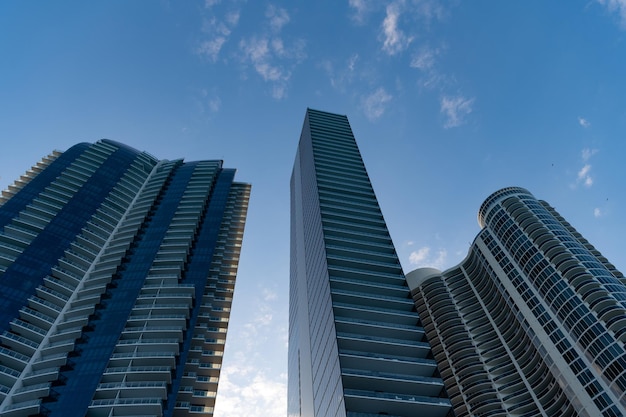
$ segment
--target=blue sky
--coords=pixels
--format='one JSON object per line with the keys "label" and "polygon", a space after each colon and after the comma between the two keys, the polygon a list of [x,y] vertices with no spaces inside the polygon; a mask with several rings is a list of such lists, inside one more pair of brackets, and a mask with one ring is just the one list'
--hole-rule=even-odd
{"label": "blue sky", "polygon": [[281,1],[100,1],[28,2],[0,1],[0,185],[2,189],[52,149],[65,150],[77,142],[111,138],[164,159],[225,159],[225,166],[238,168],[237,179],[254,184],[216,412],[216,417],[286,416],[286,358],[289,252],[289,178],[306,107],[348,115],[405,272],[420,266],[450,267],[462,260],[478,230],[476,213],[483,200],[499,187],[522,186],[549,202],[623,272],[626,268],[622,241],[626,227],[621,215],[626,205],[623,181],[626,173],[626,0],[549,2],[532,0],[522,2],[409,0]]}

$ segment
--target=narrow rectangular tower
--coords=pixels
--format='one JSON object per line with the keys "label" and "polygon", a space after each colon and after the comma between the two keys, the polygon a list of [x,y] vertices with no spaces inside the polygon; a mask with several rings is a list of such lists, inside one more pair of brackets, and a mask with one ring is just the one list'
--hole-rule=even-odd
{"label": "narrow rectangular tower", "polygon": [[291,242],[288,416],[343,417],[362,417],[382,414],[399,417],[419,416],[428,417],[444,417],[452,410],[411,298],[409,289],[347,118],[348,117],[307,109],[291,180]]}
{"label": "narrow rectangular tower", "polygon": [[0,203],[0,415],[8,417],[45,416],[73,417],[126,415],[161,416],[212,415],[247,208],[250,185],[233,182],[235,170],[222,168],[222,160],[189,162],[160,160],[114,141],[102,140],[94,144],[82,143],[43,159],[3,193]]}

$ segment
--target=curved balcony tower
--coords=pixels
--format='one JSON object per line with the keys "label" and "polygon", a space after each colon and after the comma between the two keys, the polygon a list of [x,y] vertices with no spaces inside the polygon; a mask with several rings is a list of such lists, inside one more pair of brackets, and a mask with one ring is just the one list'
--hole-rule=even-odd
{"label": "curved balcony tower", "polygon": [[480,207],[478,218],[482,230],[475,239],[465,260],[457,266],[442,272],[429,268],[416,270],[406,275],[457,416],[483,415],[504,416],[540,415],[545,416],[597,416],[614,417],[626,415],[626,278],[550,206],[522,188],[511,187],[494,192]]}

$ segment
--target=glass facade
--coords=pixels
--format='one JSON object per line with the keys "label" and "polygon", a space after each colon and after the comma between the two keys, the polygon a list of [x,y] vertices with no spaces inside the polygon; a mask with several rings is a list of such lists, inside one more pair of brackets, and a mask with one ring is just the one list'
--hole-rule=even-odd
{"label": "glass facade", "polygon": [[306,115],[291,180],[291,270],[290,293],[288,415],[293,416],[331,416],[364,417],[384,414],[397,417],[420,416],[447,416],[452,410],[411,298],[407,284],[349,124],[347,117],[309,109]]}
{"label": "glass facade", "polygon": [[[551,415],[617,416],[626,415],[626,352],[624,342],[626,338],[625,279],[605,258],[552,208],[522,188],[509,187],[492,194],[481,206],[478,217],[482,230],[476,239],[467,258],[458,266],[442,273],[416,270],[408,275],[417,305],[437,354],[457,415],[472,415],[480,410],[495,409],[502,415],[546,414]],[[490,395],[482,396],[480,401],[468,401],[475,385],[467,366],[475,367]],[[467,355],[463,356],[452,340],[462,339]],[[456,326],[451,330],[449,317],[454,317]],[[447,307],[437,301],[441,298],[448,298]]]}
{"label": "glass facade", "polygon": [[233,182],[234,171],[222,168],[222,161],[161,161],[114,141],[102,140],[94,144],[81,144],[43,159],[3,193],[0,208],[0,297],[3,331],[0,342],[0,414],[8,416],[94,416],[129,415],[180,416],[192,414],[212,415],[250,189],[250,185]]}

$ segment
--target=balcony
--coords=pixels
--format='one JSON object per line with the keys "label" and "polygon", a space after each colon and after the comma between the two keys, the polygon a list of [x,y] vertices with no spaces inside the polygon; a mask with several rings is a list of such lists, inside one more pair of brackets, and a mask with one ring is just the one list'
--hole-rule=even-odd
{"label": "balcony", "polygon": [[123,398],[113,399],[93,400],[88,410],[88,416],[114,415],[108,413],[113,413],[117,416],[162,416],[162,399],[146,397],[144,398],[131,398],[127,399]]}
{"label": "balcony", "polygon": [[377,308],[369,306],[357,306],[338,302],[333,303],[333,309],[336,317],[343,319],[349,319],[364,322],[375,322],[384,323],[389,326],[409,326],[416,329],[422,329],[418,327],[419,321],[419,316],[417,312],[412,311]]}
{"label": "balcony", "polygon": [[342,369],[366,370],[372,372],[382,372],[391,373],[399,375],[411,375],[425,377],[429,377],[433,376],[437,368],[434,360],[387,355],[350,351],[340,351],[340,363]]}
{"label": "balcony", "polygon": [[348,334],[353,337],[368,337],[386,339],[392,339],[417,342],[421,341],[423,337],[423,330],[415,326],[400,325],[389,323],[380,323],[339,317],[335,317],[335,323],[336,329],[339,334]]}
{"label": "balcony", "polygon": [[429,397],[438,397],[442,392],[444,385],[440,378],[409,375],[405,374],[401,375],[385,372],[379,372],[350,369],[342,369],[342,378],[344,389],[371,390],[373,386],[379,388],[380,391],[397,393],[409,395],[413,395],[417,394]]}
{"label": "balcony", "polygon": [[399,339],[384,337],[368,336],[359,334],[338,332],[337,335],[339,348],[348,350],[369,352],[373,353],[388,354],[400,356],[423,358],[427,357],[430,352],[430,346],[426,343],[413,340]]}
{"label": "balcony", "polygon": [[39,414],[41,399],[27,401],[14,403],[8,405],[2,410],[1,415],[4,417],[24,417]]}
{"label": "balcony", "polygon": [[451,405],[449,400],[441,398],[433,398],[424,396],[387,393],[363,390],[352,390],[346,389],[344,392],[345,403],[348,414],[353,413],[372,413],[373,410],[379,414],[408,417],[410,416],[431,417],[445,417],[451,409]]}

